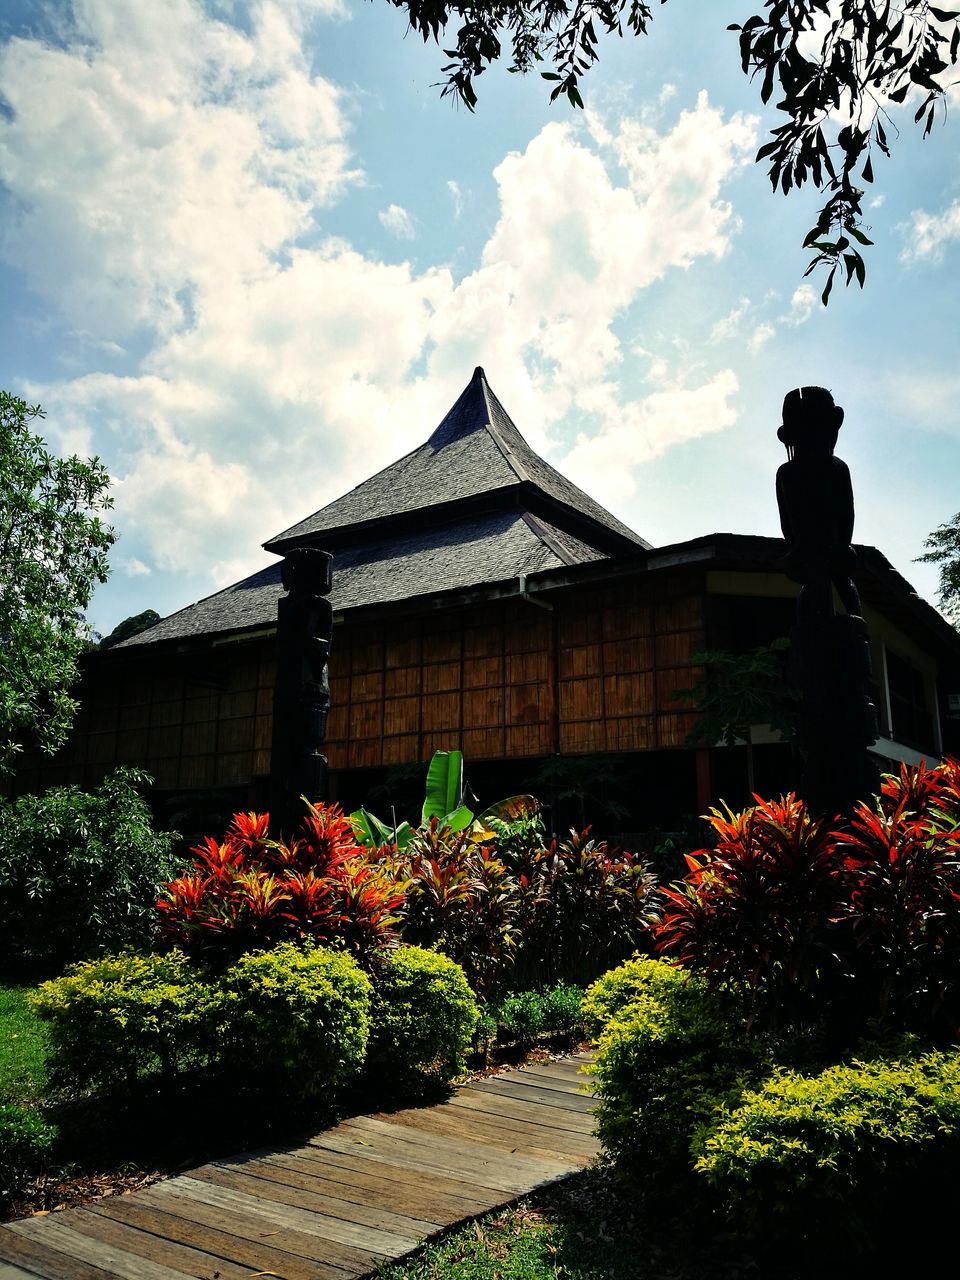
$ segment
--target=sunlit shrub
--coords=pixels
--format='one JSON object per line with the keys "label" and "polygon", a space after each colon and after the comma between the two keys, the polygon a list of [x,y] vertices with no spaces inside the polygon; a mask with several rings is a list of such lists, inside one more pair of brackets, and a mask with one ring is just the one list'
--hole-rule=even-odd
{"label": "sunlit shrub", "polygon": [[60,978],[42,984],[30,999],[35,1009],[49,1024],[51,1051],[48,1067],[53,1085],[77,1090],[101,1088],[111,1092],[125,1092],[144,1079],[159,1077],[169,1079],[186,1070],[212,1067],[217,1051],[215,1006],[217,993],[181,951],[162,955],[122,955],[76,964]]}
{"label": "sunlit shrub", "polygon": [[218,1056],[223,1070],[245,1083],[252,1081],[294,1098],[334,1098],[344,1083],[359,1071],[365,1055],[370,1026],[371,985],[368,979],[351,955],[323,948],[284,943],[270,950],[245,954],[225,972],[217,987]]}
{"label": "sunlit shrub", "polygon": [[903,1224],[908,1221],[914,1241],[943,1209],[951,1212],[957,1158],[960,1154],[960,1053],[929,1053],[910,1060],[878,1059],[831,1066],[815,1075],[781,1070],[718,1114],[701,1144],[696,1168],[718,1192],[732,1218],[762,1235],[812,1242],[819,1256],[839,1242],[861,1248],[889,1239],[903,1244]]}
{"label": "sunlit shrub", "polygon": [[378,959],[373,971],[373,997],[368,1064],[379,1080],[404,1088],[425,1079],[447,1082],[463,1071],[465,1058],[480,1013],[462,968],[446,956],[414,946],[402,946]]}

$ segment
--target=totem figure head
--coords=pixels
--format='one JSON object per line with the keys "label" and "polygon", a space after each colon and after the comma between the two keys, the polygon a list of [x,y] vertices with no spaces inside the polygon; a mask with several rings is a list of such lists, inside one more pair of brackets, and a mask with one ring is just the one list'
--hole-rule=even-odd
{"label": "totem figure head", "polygon": [[833,452],[844,417],[844,410],[835,404],[831,392],[821,387],[807,386],[790,391],[784,399],[782,413],[782,423],[776,435],[786,447],[789,458]]}
{"label": "totem figure head", "polygon": [[294,548],[287,552],[282,563],[281,578],[284,590],[300,596],[326,596],[332,588],[332,554],[321,549],[300,547]]}

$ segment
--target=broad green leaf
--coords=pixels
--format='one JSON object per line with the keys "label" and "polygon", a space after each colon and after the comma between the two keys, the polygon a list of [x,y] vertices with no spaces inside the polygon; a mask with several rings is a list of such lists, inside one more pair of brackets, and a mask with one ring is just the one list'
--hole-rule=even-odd
{"label": "broad green leaf", "polygon": [[462,752],[456,750],[448,752],[439,751],[434,754],[428,769],[425,796],[422,813],[422,821],[425,826],[434,817],[443,820],[461,805],[463,794],[463,759]]}

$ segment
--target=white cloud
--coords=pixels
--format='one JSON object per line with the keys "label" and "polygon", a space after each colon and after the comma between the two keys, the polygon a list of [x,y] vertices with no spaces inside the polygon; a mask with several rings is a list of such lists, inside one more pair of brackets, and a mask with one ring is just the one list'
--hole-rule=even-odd
{"label": "white cloud", "polygon": [[805,323],[809,320],[816,309],[819,300],[813,287],[807,284],[801,284],[795,290],[791,298],[790,311],[780,318],[783,323],[795,326]]}
{"label": "white cloud", "polygon": [[378,212],[378,219],[385,229],[395,236],[400,239],[412,240],[415,236],[415,229],[413,220],[410,215],[403,207],[396,204],[390,204],[386,209]]}
{"label": "white cloud", "polygon": [[[63,439],[93,433],[116,479],[116,520],[128,562],[218,585],[262,563],[256,546],[422,440],[480,362],[534,446],[558,449],[560,427],[576,421],[580,435],[562,464],[606,502],[633,488],[635,467],[678,442],[731,425],[737,381],[729,369],[699,371],[670,386],[662,358],[652,359],[643,396],[622,382],[624,351],[617,325],[648,287],[669,272],[726,252],[736,224],[723,188],[754,153],[757,124],[744,116],[725,117],[702,96],[666,130],[629,118],[609,120],[601,130],[551,123],[495,169],[500,214],[475,270],[458,280],[447,268],[389,264],[322,233],[323,210],[356,182],[339,89],[311,72],[299,36],[308,8],[258,2],[246,31],[209,17],[194,0],[164,0],[146,9],[85,0],[73,39],[57,50],[29,41],[13,42],[0,57],[16,115],[0,124],[0,153],[10,191],[23,212],[4,242],[39,289],[102,344],[146,333],[145,352],[133,374],[95,372],[37,389]],[[403,208],[390,206],[381,219],[412,226]]]}
{"label": "white cloud", "polygon": [[152,571],[150,567],[141,560],[135,557],[120,560],[118,566],[120,570],[125,576],[133,578],[150,575]]}
{"label": "white cloud", "polygon": [[463,210],[463,197],[461,189],[457,181],[451,179],[447,181],[447,188],[451,201],[454,219],[459,220]]}
{"label": "white cloud", "polygon": [[722,341],[734,336],[739,333],[743,319],[751,308],[750,300],[744,296],[734,308],[714,324],[710,336],[711,341]]}
{"label": "white cloud", "polygon": [[927,260],[936,262],[942,259],[945,248],[950,242],[960,238],[960,200],[954,202],[940,215],[932,215],[923,210],[917,210],[912,213],[910,222],[904,231],[909,240],[902,251],[901,259],[907,262]]}
{"label": "white cloud", "polygon": [[761,323],[755,327],[748,340],[747,345],[748,351],[752,354],[756,354],[774,335],[776,331],[774,326],[769,323]]}
{"label": "white cloud", "polygon": [[737,413],[731,402],[738,389],[738,381],[732,370],[724,369],[700,386],[659,391],[626,407],[621,420],[593,436],[580,435],[573,449],[563,460],[562,469],[588,492],[606,493],[609,501],[622,506],[637,492],[635,469],[673,445],[725,429],[736,421]]}

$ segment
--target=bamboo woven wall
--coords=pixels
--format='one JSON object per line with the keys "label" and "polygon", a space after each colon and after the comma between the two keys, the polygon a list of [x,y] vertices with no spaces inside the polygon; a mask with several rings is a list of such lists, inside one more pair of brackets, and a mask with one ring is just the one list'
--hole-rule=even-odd
{"label": "bamboo woven wall", "polygon": [[702,577],[688,576],[633,581],[600,590],[553,593],[553,612],[514,599],[459,612],[440,613],[338,630],[331,665],[332,712],[328,729],[328,754],[332,769],[372,767],[429,758],[435,749],[460,747],[470,759],[533,757],[556,753],[615,752],[682,746],[693,719],[672,696],[674,690],[692,685],[700,672],[690,666],[690,653],[704,645],[704,605]]}
{"label": "bamboo woven wall", "polygon": [[[332,770],[374,767],[428,759],[435,750],[459,747],[472,760],[536,757],[558,753],[621,752],[680,747],[693,721],[672,696],[674,689],[691,686],[700,673],[690,665],[690,652],[704,646],[703,575],[688,573],[638,578],[603,588],[551,593],[551,611],[515,599],[455,610],[336,627],[331,668],[332,707],[326,744]],[[273,639],[217,646],[201,655],[111,655],[95,666],[80,692],[81,708],[68,748],[52,762],[28,755],[18,771],[17,790],[32,790],[69,781],[91,787],[115,764],[139,765],[155,777],[157,790],[168,793],[224,787],[251,787],[269,774],[275,665]]]}
{"label": "bamboo woven wall", "polygon": [[135,765],[152,773],[158,791],[173,792],[248,785],[255,776],[269,772],[275,666],[271,642],[259,642],[224,646],[198,657],[165,657],[148,651],[126,661],[118,655],[96,665],[79,690],[80,708],[68,746],[52,762],[34,753],[25,756],[17,772],[17,790],[30,790],[65,783],[93,786],[115,765]]}

